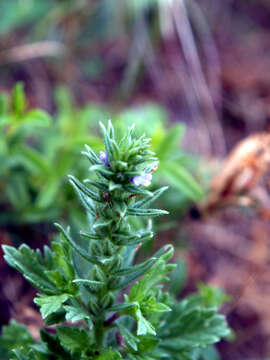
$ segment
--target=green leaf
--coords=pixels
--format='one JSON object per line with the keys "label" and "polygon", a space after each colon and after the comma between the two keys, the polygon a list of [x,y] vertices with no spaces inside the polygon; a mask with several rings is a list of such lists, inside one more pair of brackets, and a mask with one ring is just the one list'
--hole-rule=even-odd
{"label": "green leaf", "polygon": [[127,211],[127,215],[134,216],[148,216],[150,217],[164,215],[170,214],[167,211],[158,209],[145,209],[137,208],[133,207],[135,208],[128,208]]}
{"label": "green leaf", "polygon": [[199,295],[198,298],[203,302],[206,307],[215,307],[219,308],[220,306],[226,302],[230,301],[230,297],[223,292],[222,289],[206,285],[207,284],[199,283],[198,286]]}
{"label": "green leaf", "polygon": [[22,115],[26,107],[26,100],[25,96],[23,83],[19,82],[14,86],[12,94],[12,105],[14,112],[18,117]]}
{"label": "green leaf", "polygon": [[7,184],[6,185],[6,192],[8,196],[9,200],[15,209],[20,211],[23,209],[28,206],[31,201],[28,185],[24,178],[21,178],[18,173],[18,175],[14,174],[9,180]]}
{"label": "green leaf", "polygon": [[[145,270],[143,266],[142,268],[134,273],[132,273],[129,275],[121,282],[116,286],[115,285],[115,289],[120,289],[125,287],[129,284],[131,283],[137,278],[141,276],[145,273]],[[169,260],[173,253],[173,247],[170,245],[166,245],[163,247],[154,254],[152,259],[157,259],[161,258],[162,262],[164,262],[163,256],[164,258],[165,256],[166,261]],[[146,270],[148,271],[151,266],[149,266],[151,262],[149,260],[148,266],[150,267]],[[161,273],[161,272],[158,272],[160,277]],[[153,278],[154,282],[155,282],[156,278],[155,281]]]}
{"label": "green leaf", "polygon": [[121,276],[132,274],[136,272],[140,271],[140,276],[149,269],[151,268],[151,266],[158,260],[155,258],[151,258],[140,264],[134,265],[130,267],[126,268],[123,268],[114,272],[112,272],[112,276],[116,276],[123,277]]}
{"label": "green leaf", "polygon": [[107,130],[101,121],[99,124],[102,130],[104,138],[105,147],[109,162],[109,163],[112,161],[114,153],[114,149],[111,142],[111,137],[109,133],[112,128],[111,124],[110,120],[108,123],[108,132]]}
{"label": "green leaf", "polygon": [[83,151],[82,154],[86,155],[89,160],[93,165],[102,164],[101,160],[100,160],[92,149],[87,145],[85,145],[86,151]]}
{"label": "green leaf", "polygon": [[75,307],[75,305],[71,306],[68,305],[64,306],[65,312],[66,310],[66,320],[68,320],[72,322],[75,322],[83,320],[87,320],[88,324],[92,323],[91,322],[91,318],[90,315],[87,311],[87,310],[77,304]]}
{"label": "green leaf", "polygon": [[202,347],[216,343],[221,338],[230,334],[230,331],[225,320],[224,316],[216,313],[216,308],[205,308],[201,306],[193,306],[192,298],[191,300],[186,299],[175,305],[167,319],[167,327],[159,330],[160,336],[166,339],[162,344],[162,347],[178,351],[182,349],[190,349],[198,347]]}
{"label": "green leaf", "polygon": [[58,326],[56,329],[58,338],[59,338],[61,344],[64,348],[72,353],[78,352],[81,353],[88,349],[89,351],[90,347],[90,339],[87,333],[84,329],[66,327],[64,326]]}
{"label": "green leaf", "polygon": [[0,339],[1,344],[2,344],[9,350],[22,346],[26,346],[30,344],[34,344],[34,341],[31,335],[26,327],[22,324],[17,323],[15,320],[11,320],[9,324],[9,325],[3,327],[2,331],[2,335]]}
{"label": "green leaf", "polygon": [[149,307],[150,310],[154,312],[166,312],[171,311],[171,308],[164,304],[160,302],[156,302],[156,303],[151,304]]}
{"label": "green leaf", "polygon": [[121,360],[122,358],[121,354],[117,351],[111,350],[107,350],[104,352],[95,359],[98,360]]}
{"label": "green leaf", "polygon": [[40,176],[49,176],[52,170],[48,161],[45,156],[36,150],[31,148],[27,146],[19,146],[16,151],[17,151],[17,157],[19,162],[24,166],[32,173],[38,174]]}
{"label": "green leaf", "polygon": [[24,345],[24,347],[20,347],[12,351],[12,355],[11,360],[15,360],[13,359],[20,360],[28,360],[30,355],[30,352],[28,347],[27,349]]}
{"label": "green leaf", "polygon": [[48,127],[51,123],[51,119],[50,115],[46,112],[39,109],[34,109],[29,111],[23,116],[22,121],[22,122],[24,125],[29,123],[29,125],[36,125],[44,127]]}
{"label": "green leaf", "polygon": [[120,332],[120,333],[124,340],[125,344],[135,351],[137,351],[138,348],[137,343],[139,343],[140,342],[138,338],[131,333],[127,328],[119,323],[117,323],[117,326]]}
{"label": "green leaf", "polygon": [[8,95],[4,93],[0,93],[0,110],[1,124],[2,122],[4,117],[7,115],[8,111],[9,99]]}
{"label": "green leaf", "polygon": [[11,246],[3,245],[4,257],[8,264],[15,268],[23,274],[25,278],[29,281],[38,289],[42,291],[47,294],[53,294],[57,291],[54,285],[48,278],[45,274],[43,265],[39,261],[37,257],[38,253],[30,249],[27,245],[23,244],[19,248],[18,250]]}
{"label": "green leaf", "polygon": [[165,136],[159,145],[156,150],[157,155],[160,160],[167,160],[170,155],[174,157],[176,151],[177,153],[180,144],[180,141],[183,135],[184,131],[185,128],[183,124],[177,124],[173,126],[165,133]]}
{"label": "green leaf", "polygon": [[158,339],[158,337],[151,335],[147,335],[143,336],[139,336],[140,342],[138,345],[138,353],[141,354],[146,353],[150,355],[148,356],[153,356],[153,359],[159,358],[163,358],[164,354],[162,350],[159,347],[157,350],[157,346],[160,341],[160,339]]}
{"label": "green leaf", "polygon": [[91,280],[87,279],[76,279],[72,281],[75,283],[77,283],[83,285],[87,288],[88,288],[90,292],[93,290],[95,291],[101,287],[105,285],[105,283],[100,281]]}
{"label": "green leaf", "polygon": [[39,193],[38,196],[36,200],[36,206],[41,209],[46,208],[54,204],[56,198],[60,187],[60,184],[58,180],[53,178],[46,183]]}
{"label": "green leaf", "polygon": [[[146,195],[150,197],[153,196],[153,193],[148,190],[147,190],[142,187],[136,186],[131,184],[129,185],[125,185],[123,186],[124,190],[132,194],[139,194]],[[138,173],[139,176],[141,174],[139,173]],[[135,174],[137,175],[137,173]]]}
{"label": "green leaf", "polygon": [[165,186],[153,192],[151,197],[147,197],[135,203],[134,206],[136,208],[140,208],[147,205],[147,206],[149,205],[162,195],[168,188],[169,187]]}
{"label": "green leaf", "polygon": [[39,297],[34,298],[35,305],[36,304],[41,307],[40,311],[43,318],[43,319],[47,317],[49,315],[57,311],[62,307],[63,303],[69,299],[70,295],[68,294],[55,295],[51,296],[44,295],[38,294]]}
{"label": "green leaf", "polygon": [[164,177],[168,179],[170,183],[185,194],[189,198],[195,201],[202,199],[203,193],[201,189],[197,183],[191,175],[182,166],[177,163],[173,162],[168,162],[162,164],[161,170]]}
{"label": "green leaf", "polygon": [[93,200],[87,196],[82,192],[75,186],[73,184],[73,187],[75,190],[80,201],[85,209],[94,217],[96,216],[94,204],[93,206]]}
{"label": "green leaf", "polygon": [[47,345],[48,349],[52,355],[57,356],[59,356],[60,359],[71,360],[72,360],[70,355],[62,346],[59,341],[58,337],[47,332],[42,329],[40,332],[41,340]]}
{"label": "green leaf", "polygon": [[169,292],[175,296],[176,297],[177,297],[182,289],[185,285],[187,280],[187,268],[184,260],[183,259],[179,259],[177,262],[177,266],[173,272],[172,271],[169,287]]}
{"label": "green leaf", "polygon": [[63,323],[65,321],[65,317],[66,313],[64,309],[61,309],[47,316],[44,322],[45,325],[47,326],[54,325],[59,323]]}
{"label": "green leaf", "polygon": [[89,189],[79,181],[79,180],[75,178],[71,175],[69,175],[70,183],[76,188],[85,195],[89,197],[93,200],[99,202],[103,202],[103,201],[96,193]]}
{"label": "green leaf", "polygon": [[135,316],[137,320],[137,335],[144,335],[149,334],[156,335],[156,332],[154,326],[143,316],[139,307],[137,307],[135,311]]}
{"label": "green leaf", "polygon": [[98,258],[94,256],[89,256],[87,252],[77,244],[76,243],[71,237],[63,228],[63,227],[56,223],[54,225],[61,231],[64,236],[64,237],[66,240],[75,251],[86,260],[94,264],[95,264],[99,263]]}

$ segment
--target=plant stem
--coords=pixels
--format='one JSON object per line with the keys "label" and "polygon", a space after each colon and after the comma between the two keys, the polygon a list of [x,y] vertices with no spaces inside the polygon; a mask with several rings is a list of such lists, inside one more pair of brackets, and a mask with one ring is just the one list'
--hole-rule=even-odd
{"label": "plant stem", "polygon": [[99,317],[95,323],[94,329],[96,342],[98,348],[102,348],[103,344],[104,334],[104,316],[102,315],[103,316]]}

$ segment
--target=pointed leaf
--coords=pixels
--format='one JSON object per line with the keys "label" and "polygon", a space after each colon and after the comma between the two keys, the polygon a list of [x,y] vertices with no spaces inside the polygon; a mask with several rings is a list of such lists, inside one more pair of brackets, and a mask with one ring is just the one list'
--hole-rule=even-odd
{"label": "pointed leaf", "polygon": [[150,209],[132,208],[128,208],[127,213],[128,215],[133,216],[148,216],[150,217],[164,215],[169,214],[167,211],[158,209]]}

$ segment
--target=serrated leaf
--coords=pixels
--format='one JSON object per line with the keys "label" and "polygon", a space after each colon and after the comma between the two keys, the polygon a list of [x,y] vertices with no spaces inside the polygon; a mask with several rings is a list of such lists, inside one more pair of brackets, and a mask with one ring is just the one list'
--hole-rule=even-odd
{"label": "serrated leaf", "polygon": [[139,343],[140,342],[138,338],[131,333],[127,328],[119,323],[117,323],[117,326],[119,330],[121,335],[123,338],[126,345],[130,347],[135,351],[137,351],[138,348],[137,343]]}
{"label": "serrated leaf", "polygon": [[16,269],[22,273],[27,280],[31,282],[34,286],[47,294],[55,294],[56,290],[55,286],[47,277],[44,272],[44,267],[40,264],[34,251],[30,249],[27,245],[23,244],[18,250],[11,246],[3,245],[4,257],[8,264]]}
{"label": "serrated leaf", "polygon": [[160,335],[167,339],[162,343],[162,347],[178,350],[185,349],[190,349],[198,347],[202,347],[216,343],[222,337],[229,335],[230,331],[223,315],[217,314],[216,308],[207,308],[192,305],[192,300],[186,299],[173,307],[173,310],[168,317],[167,320],[168,325],[166,329],[165,328],[159,331]]}
{"label": "serrated leaf", "polygon": [[35,305],[36,303],[42,309],[40,309],[43,320],[44,319],[49,315],[59,310],[62,306],[65,301],[69,299],[70,295],[68,294],[54,295],[50,296],[38,294],[39,297],[34,298]]}
{"label": "serrated leaf", "polygon": [[75,352],[83,353],[85,350],[90,349],[90,339],[87,333],[84,329],[66,327],[64,326],[58,326],[56,329],[58,338],[59,338],[61,344],[64,348],[72,353],[77,353]]}

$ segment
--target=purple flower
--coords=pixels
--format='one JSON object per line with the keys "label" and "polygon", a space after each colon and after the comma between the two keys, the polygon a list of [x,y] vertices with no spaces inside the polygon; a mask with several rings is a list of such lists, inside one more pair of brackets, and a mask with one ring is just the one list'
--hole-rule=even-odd
{"label": "purple flower", "polygon": [[110,166],[108,159],[107,153],[103,151],[100,151],[99,158],[102,162],[104,162],[106,166]]}
{"label": "purple flower", "polygon": [[145,186],[149,186],[151,183],[152,178],[152,174],[147,172],[143,171],[141,175],[133,177],[131,181],[137,186],[141,186],[139,185]]}
{"label": "purple flower", "polygon": [[131,180],[136,186],[141,186],[139,185],[145,186],[149,186],[151,183],[152,177],[152,173],[156,171],[158,167],[158,162],[156,161],[151,164],[151,165],[147,167],[142,171],[141,175],[133,177]]}

